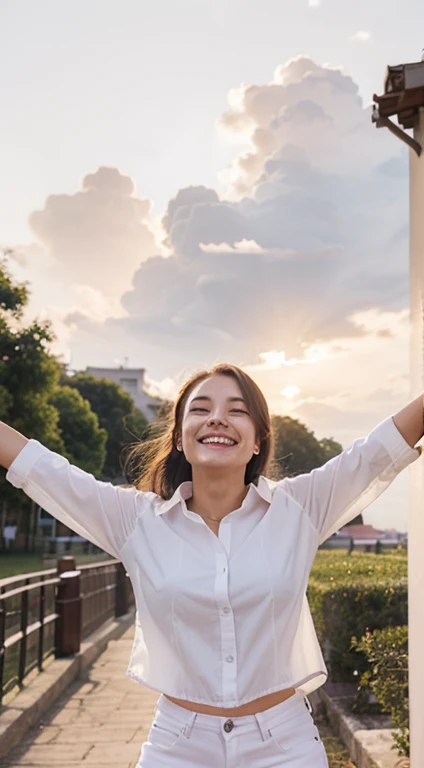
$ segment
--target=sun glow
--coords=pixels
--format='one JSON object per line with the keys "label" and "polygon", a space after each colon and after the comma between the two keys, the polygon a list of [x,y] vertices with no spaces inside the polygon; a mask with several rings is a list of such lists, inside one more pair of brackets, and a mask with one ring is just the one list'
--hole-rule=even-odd
{"label": "sun glow", "polygon": [[331,343],[316,343],[307,347],[305,345],[304,358],[292,358],[286,359],[286,355],[284,351],[280,351],[272,350],[268,352],[259,353],[259,357],[263,362],[259,367],[263,369],[274,370],[284,366],[287,367],[294,367],[300,365],[309,365],[318,363],[318,362],[332,358],[344,351],[346,351],[339,345],[335,346]]}
{"label": "sun glow", "polygon": [[291,400],[297,395],[299,394],[301,390],[298,386],[294,385],[289,385],[284,388],[284,389],[280,391],[280,394],[286,398],[286,399]]}

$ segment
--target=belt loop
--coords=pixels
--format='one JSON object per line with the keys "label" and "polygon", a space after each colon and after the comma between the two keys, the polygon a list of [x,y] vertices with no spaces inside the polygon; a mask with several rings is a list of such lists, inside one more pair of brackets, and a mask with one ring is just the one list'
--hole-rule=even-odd
{"label": "belt loop", "polygon": [[262,715],[262,713],[258,713],[254,715],[254,716],[263,741],[267,741],[270,737],[270,734],[268,729],[266,729],[265,724],[266,723],[262,724],[261,721],[260,715]]}
{"label": "belt loop", "polygon": [[191,716],[189,720],[183,728],[183,733],[187,739],[189,739],[198,713],[194,712]]}
{"label": "belt loop", "polygon": [[304,697],[305,704],[309,711],[312,716],[313,713],[313,709],[307,696],[305,694]]}

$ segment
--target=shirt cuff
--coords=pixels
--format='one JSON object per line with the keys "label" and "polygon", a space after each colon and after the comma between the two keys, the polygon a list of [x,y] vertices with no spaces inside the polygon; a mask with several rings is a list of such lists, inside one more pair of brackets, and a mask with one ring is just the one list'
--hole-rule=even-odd
{"label": "shirt cuff", "polygon": [[11,484],[17,488],[22,488],[25,481],[36,461],[42,456],[49,452],[49,449],[36,440],[30,439],[20,451],[10,466],[5,477]]}
{"label": "shirt cuff", "polygon": [[422,446],[411,447],[404,438],[396,426],[391,415],[378,425],[371,434],[381,442],[390,455],[393,463],[397,467],[402,468],[406,466],[412,461],[422,454]]}

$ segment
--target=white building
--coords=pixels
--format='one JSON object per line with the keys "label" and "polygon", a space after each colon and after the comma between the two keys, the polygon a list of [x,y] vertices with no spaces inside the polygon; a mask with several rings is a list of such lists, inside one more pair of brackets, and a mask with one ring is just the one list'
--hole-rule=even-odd
{"label": "white building", "polygon": [[157,412],[163,401],[159,398],[153,397],[145,392],[144,387],[145,368],[125,368],[121,366],[118,368],[105,368],[87,367],[85,372],[100,378],[105,378],[119,385],[125,391],[131,395],[137,408],[141,411],[149,423],[155,420],[157,416]]}

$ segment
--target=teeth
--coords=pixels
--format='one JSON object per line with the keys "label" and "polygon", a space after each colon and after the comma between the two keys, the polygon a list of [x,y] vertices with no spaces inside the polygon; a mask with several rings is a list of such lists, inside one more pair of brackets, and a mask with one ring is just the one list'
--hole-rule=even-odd
{"label": "teeth", "polygon": [[203,444],[210,443],[220,443],[230,445],[235,445],[235,441],[230,440],[226,438],[221,438],[214,437],[210,438],[207,438],[201,441]]}

